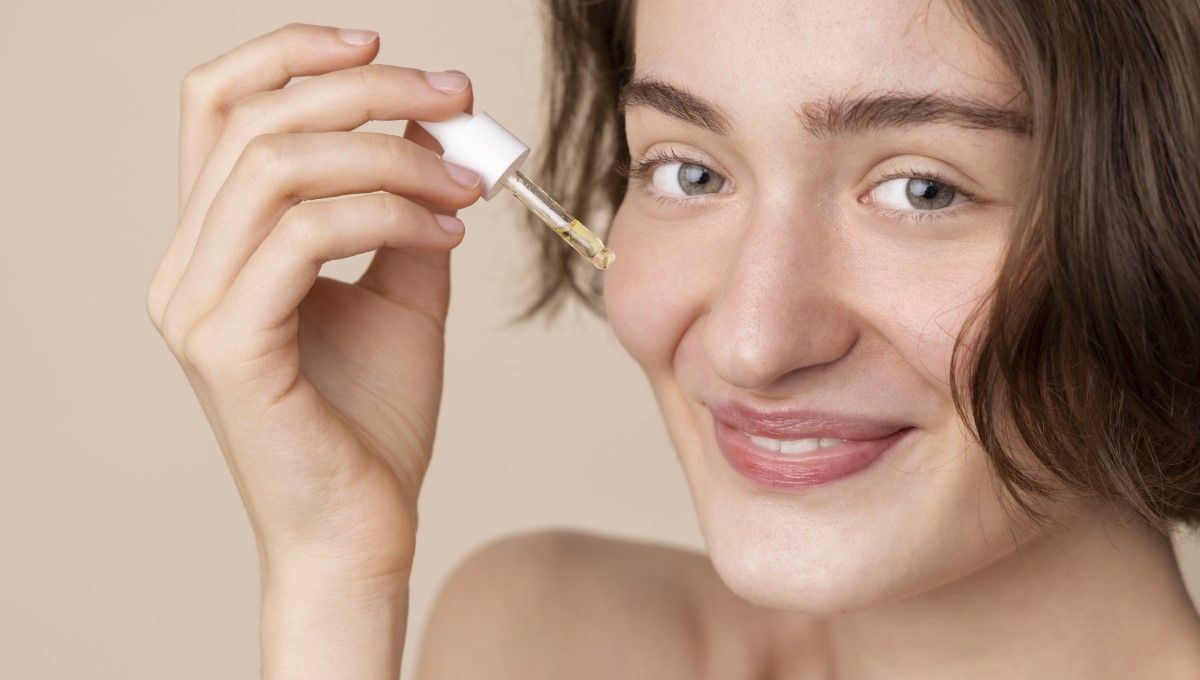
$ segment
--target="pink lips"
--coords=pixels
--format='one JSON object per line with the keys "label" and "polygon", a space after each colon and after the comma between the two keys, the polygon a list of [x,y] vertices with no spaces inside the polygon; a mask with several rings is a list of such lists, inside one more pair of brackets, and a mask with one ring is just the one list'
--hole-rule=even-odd
{"label": "pink lips", "polygon": [[[834,481],[864,469],[892,448],[915,428],[900,423],[812,410],[764,410],[754,409],[738,402],[726,401],[711,404],[717,442],[724,456],[733,468],[755,484],[773,489],[798,489]],[[753,443],[747,434],[785,440],[812,438],[835,438],[851,440],[837,445],[799,454],[785,454],[764,449]]]}
{"label": "pink lips", "polygon": [[825,437],[856,440],[879,439],[907,426],[903,423],[811,410],[782,409],[770,410],[752,408],[742,403],[730,400],[712,403],[710,407],[715,418],[749,434],[779,439],[800,439],[816,437]]}

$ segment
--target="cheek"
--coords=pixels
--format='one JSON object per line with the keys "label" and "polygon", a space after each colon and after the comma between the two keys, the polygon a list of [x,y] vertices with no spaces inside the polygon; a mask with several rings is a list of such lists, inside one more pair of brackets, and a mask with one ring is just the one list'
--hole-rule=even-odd
{"label": "cheek", "polygon": [[684,227],[667,228],[660,224],[640,222],[632,218],[632,212],[622,207],[616,213],[606,241],[617,257],[604,276],[604,297],[607,316],[614,333],[627,352],[651,375],[669,370],[678,342],[688,327],[702,311],[709,285],[705,274],[712,269],[703,265],[703,248],[688,239]]}
{"label": "cheek", "polygon": [[963,367],[969,367],[979,327],[965,323],[985,299],[995,279],[1002,243],[985,241],[965,247],[961,244],[947,244],[945,248],[899,249],[876,249],[858,255],[867,265],[860,268],[862,309],[875,317],[872,322],[911,369],[918,372],[925,383],[934,387],[945,399],[950,397],[950,365],[956,339],[962,334],[965,347],[960,349],[960,379]]}

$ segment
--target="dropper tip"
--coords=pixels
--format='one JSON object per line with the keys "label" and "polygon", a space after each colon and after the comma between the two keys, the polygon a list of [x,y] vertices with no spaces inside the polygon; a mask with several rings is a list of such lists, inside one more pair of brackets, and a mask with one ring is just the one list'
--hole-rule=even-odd
{"label": "dropper tip", "polygon": [[589,259],[599,270],[605,270],[615,259],[615,255],[608,247],[604,247]]}

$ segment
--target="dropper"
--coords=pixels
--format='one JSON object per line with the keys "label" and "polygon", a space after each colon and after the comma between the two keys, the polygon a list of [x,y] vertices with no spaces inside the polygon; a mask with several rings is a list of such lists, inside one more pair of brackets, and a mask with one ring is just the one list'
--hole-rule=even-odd
{"label": "dropper", "polygon": [[616,258],[598,237],[519,170],[529,155],[531,149],[486,113],[475,114],[462,113],[444,121],[416,121],[442,145],[444,160],[469,168],[481,176],[483,184],[483,197],[488,200],[494,197],[502,186],[510,191],[551,229],[596,267],[604,271]]}

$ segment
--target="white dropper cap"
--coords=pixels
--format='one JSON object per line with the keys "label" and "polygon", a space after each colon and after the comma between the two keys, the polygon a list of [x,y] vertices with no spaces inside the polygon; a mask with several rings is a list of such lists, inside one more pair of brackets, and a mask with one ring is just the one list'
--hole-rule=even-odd
{"label": "white dropper cap", "polygon": [[482,179],[483,197],[489,200],[496,195],[506,179],[524,163],[531,149],[486,113],[470,114],[464,112],[444,121],[416,121],[434,137],[444,149],[443,159],[468,168],[479,174]]}
{"label": "white dropper cap", "polygon": [[442,145],[444,159],[472,170],[481,176],[482,196],[489,200],[498,193],[501,187],[506,187],[553,231],[600,270],[606,269],[614,260],[614,254],[603,242],[542,189],[518,170],[531,153],[528,147],[486,113],[472,114],[462,113],[444,121],[416,121]]}

